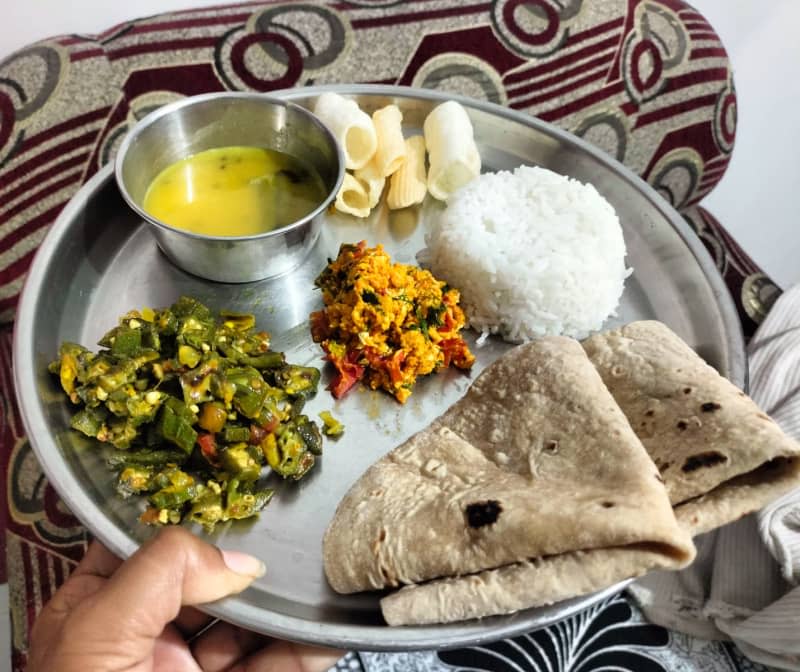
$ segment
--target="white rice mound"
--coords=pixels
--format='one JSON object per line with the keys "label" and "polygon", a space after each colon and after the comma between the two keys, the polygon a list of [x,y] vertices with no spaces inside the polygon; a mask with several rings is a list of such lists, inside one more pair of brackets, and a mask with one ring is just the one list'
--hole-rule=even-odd
{"label": "white rice mound", "polygon": [[543,168],[522,166],[513,171],[482,174],[449,197],[446,209],[435,218],[423,257],[435,275],[461,291],[462,304],[471,327],[485,335],[499,333],[510,342],[523,342],[545,335],[565,335],[580,339],[601,327],[606,318],[615,313],[629,273],[624,261],[626,250],[620,223],[612,206],[594,187]]}

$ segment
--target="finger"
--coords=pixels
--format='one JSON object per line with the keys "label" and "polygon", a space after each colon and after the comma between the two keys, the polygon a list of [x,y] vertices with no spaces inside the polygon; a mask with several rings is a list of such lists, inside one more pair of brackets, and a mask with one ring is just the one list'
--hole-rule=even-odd
{"label": "finger", "polygon": [[87,551],[83,558],[71,575],[73,577],[78,577],[84,575],[89,575],[110,578],[119,567],[123,561],[112,553],[97,541],[93,541],[89,546]]}
{"label": "finger", "polygon": [[226,670],[239,661],[255,651],[267,645],[271,640],[264,636],[234,626],[221,620],[191,643],[192,652],[200,667],[206,672],[220,672]]}
{"label": "finger", "polygon": [[153,653],[153,665],[152,672],[204,672],[194,659],[179,632],[173,626],[168,626],[154,644]]}
{"label": "finger", "polygon": [[229,672],[324,672],[334,665],[346,652],[334,649],[315,647],[282,640],[273,640],[268,646],[229,668]]}
{"label": "finger", "polygon": [[182,634],[184,640],[188,640],[195,636],[214,622],[215,618],[193,607],[184,607],[180,609],[178,616],[174,619],[173,623]]}
{"label": "finger", "polygon": [[275,639],[265,648],[251,655],[228,669],[228,672],[324,672],[334,666],[346,652],[335,649],[330,649],[291,642],[280,639]]}
{"label": "finger", "polygon": [[112,638],[119,632],[125,632],[129,642],[138,644],[146,648],[179,613],[181,606],[207,603],[241,591],[264,572],[263,564],[255,558],[236,552],[222,551],[202,541],[183,528],[173,527],[163,529],[144,545],[108,579],[106,586],[94,595],[84,614],[83,625],[86,630],[105,633]]}

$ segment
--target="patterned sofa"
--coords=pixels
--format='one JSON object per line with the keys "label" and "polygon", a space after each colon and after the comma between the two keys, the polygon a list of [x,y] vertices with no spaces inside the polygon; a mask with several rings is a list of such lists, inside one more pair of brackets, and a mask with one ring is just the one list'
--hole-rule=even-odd
{"label": "patterned sofa", "polygon": [[642,176],[685,216],[712,254],[737,304],[745,333],[749,336],[779,291],[699,203],[724,175],[733,149],[736,129],[736,95],[727,53],[705,18],[681,0],[341,0],[313,2],[257,2],[172,13],[124,23],[97,35],[62,35],[24,48],[0,61],[0,458],[6,470],[2,512],[11,599],[15,669],[22,669],[28,633],[34,616],[84,552],[87,535],[44,479],[26,440],[15,405],[11,379],[11,341],[15,306],[33,255],[57,215],[82,184],[111,159],[124,134],[138,118],[160,105],[186,95],[231,89],[264,91],[329,82],[390,83],[454,91],[526,111],[589,140]]}

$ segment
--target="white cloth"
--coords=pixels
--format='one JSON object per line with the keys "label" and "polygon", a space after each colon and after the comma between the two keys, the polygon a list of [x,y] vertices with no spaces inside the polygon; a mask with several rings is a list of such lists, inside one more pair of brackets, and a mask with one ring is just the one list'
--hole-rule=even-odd
{"label": "white cloth", "polygon": [[[651,622],[705,639],[730,639],[752,660],[779,668],[800,671],[800,489],[796,489],[756,513],[695,539],[699,554],[691,567],[679,572],[655,572],[634,583],[629,590]],[[791,436],[800,440],[800,285],[781,295],[748,347],[751,397]]]}

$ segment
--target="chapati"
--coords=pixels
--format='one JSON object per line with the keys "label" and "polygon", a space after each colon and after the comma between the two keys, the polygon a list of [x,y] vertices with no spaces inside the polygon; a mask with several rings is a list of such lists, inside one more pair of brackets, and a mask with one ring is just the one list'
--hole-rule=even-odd
{"label": "chapati", "polygon": [[800,485],[800,444],[783,433],[776,423],[742,391],[712,368],[666,325],[655,321],[640,321],[590,337],[583,344],[587,354],[660,472],[679,521],[694,535],[728,523],[762,507],[782,494]]}

